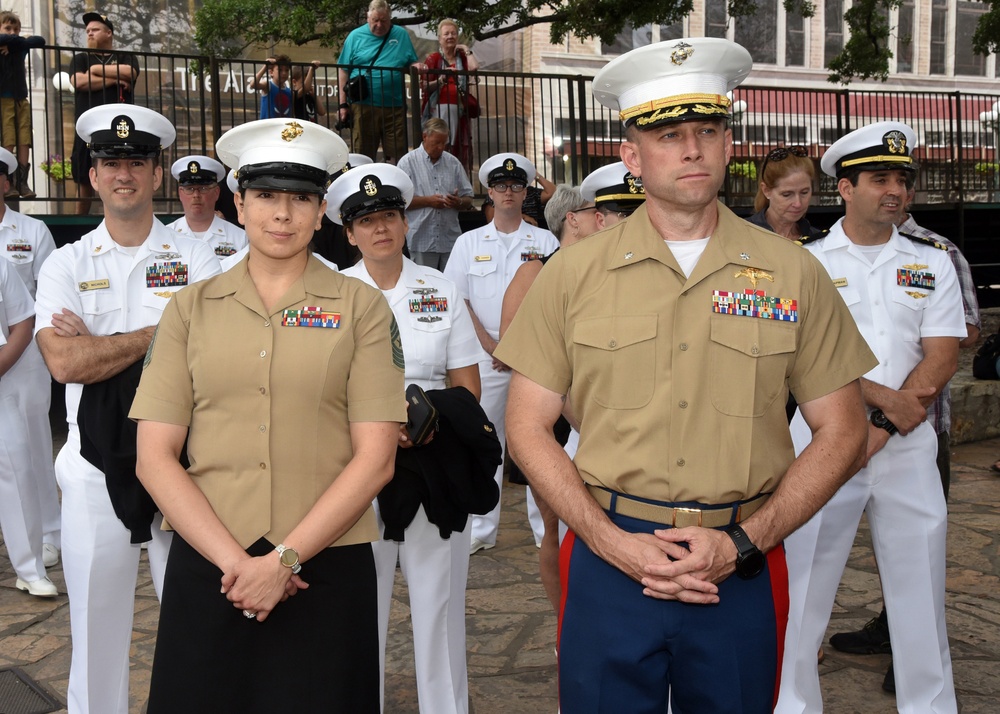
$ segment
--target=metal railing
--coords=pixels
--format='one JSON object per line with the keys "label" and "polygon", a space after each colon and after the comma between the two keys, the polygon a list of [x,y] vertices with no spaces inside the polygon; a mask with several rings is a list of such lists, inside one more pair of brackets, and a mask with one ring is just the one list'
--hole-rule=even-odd
{"label": "metal railing", "polygon": [[[872,90],[805,90],[740,87],[733,93],[737,110],[732,123],[735,147],[724,196],[734,206],[749,206],[757,187],[757,171],[768,150],[781,145],[804,144],[817,162],[827,146],[848,131],[874,121],[892,118],[910,123],[920,137],[916,154],[922,165],[917,184],[917,204],[1000,203],[1000,162],[996,154],[997,128],[980,123],[980,114],[991,109],[998,97],[963,93],[895,92]],[[616,116],[593,99],[590,77],[482,71],[476,73],[480,117],[469,122],[472,147],[470,174],[477,191],[482,191],[476,179],[480,160],[499,152],[512,151],[526,155],[550,181],[578,183],[596,167],[617,160],[622,128]],[[134,87],[134,102],[161,112],[173,122],[179,135],[163,160],[166,167],[179,156],[194,153],[214,154],[214,141],[224,130],[259,117],[260,95],[251,85],[260,61],[226,61],[190,55],[135,53],[141,69]],[[71,58],[80,48],[49,46],[31,53],[28,73],[34,132],[31,183],[51,213],[65,212],[76,191],[42,173],[39,165],[51,155],[70,156],[74,133],[74,100],[68,75]],[[407,147],[419,144],[421,102],[417,71],[375,67],[374,72],[404,88]],[[339,101],[337,64],[324,64],[315,71],[315,99],[327,112],[317,120],[332,129],[336,126]],[[836,203],[835,181],[821,177],[817,200],[821,205]],[[176,201],[172,183],[166,181],[156,200]],[[340,135],[352,146],[351,131],[343,130]],[[0,136],[2,145],[13,143]]]}

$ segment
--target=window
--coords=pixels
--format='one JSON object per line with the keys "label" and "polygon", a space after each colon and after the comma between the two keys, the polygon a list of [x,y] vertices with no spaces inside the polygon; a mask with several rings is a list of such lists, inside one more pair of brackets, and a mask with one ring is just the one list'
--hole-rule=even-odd
{"label": "window", "polygon": [[785,12],[786,22],[785,66],[805,66],[805,45],[804,18],[796,12],[789,13]]}
{"label": "window", "polygon": [[727,13],[726,0],[706,0],[705,7],[705,37],[727,38]]}
{"label": "window", "polygon": [[842,132],[835,128],[820,128],[820,143],[823,145],[831,145],[842,136]]}
{"label": "window", "polygon": [[833,58],[842,51],[844,43],[844,0],[826,0],[825,5],[825,28],[824,61],[825,65],[829,65]]}
{"label": "window", "polygon": [[777,64],[777,0],[758,0],[756,13],[750,15],[737,18],[735,24],[735,42],[745,47],[751,53],[754,63]]}
{"label": "window", "polygon": [[976,54],[972,48],[971,38],[975,32],[979,20],[985,11],[984,4],[980,2],[970,2],[959,0],[956,5],[956,25],[955,66],[954,71],[956,75],[985,76],[986,72],[986,58],[982,55]]}
{"label": "window", "polygon": [[931,19],[930,74],[946,74],[947,15],[948,0],[932,0]]}
{"label": "window", "polygon": [[913,60],[914,5],[913,0],[905,0],[899,8],[896,30],[896,47],[895,52],[897,73],[910,73],[914,71]]}
{"label": "window", "polygon": [[949,131],[935,130],[928,130],[924,132],[924,143],[926,146],[937,147],[950,147],[952,144],[951,135]]}
{"label": "window", "polygon": [[[575,136],[578,141],[581,137],[580,132],[580,119],[572,122],[567,118],[560,117],[555,119],[554,126],[554,135],[561,138],[565,141],[569,140],[571,136]],[[585,128],[588,139],[605,139],[610,138],[609,126],[607,121],[599,119],[585,121]]]}
{"label": "window", "polygon": [[623,54],[636,48],[648,45],[652,43],[652,26],[648,25],[635,29],[631,25],[627,25],[611,44],[606,44],[602,42],[601,47],[602,54]]}

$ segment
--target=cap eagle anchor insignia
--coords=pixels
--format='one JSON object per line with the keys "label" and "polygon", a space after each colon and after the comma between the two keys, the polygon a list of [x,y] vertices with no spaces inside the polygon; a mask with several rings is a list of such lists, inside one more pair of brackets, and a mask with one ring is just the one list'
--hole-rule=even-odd
{"label": "cap eagle anchor insignia", "polygon": [[289,143],[303,134],[303,126],[297,122],[293,121],[286,124],[286,128],[281,131],[281,139]]}
{"label": "cap eagle anchor insignia", "polygon": [[694,48],[689,44],[682,41],[675,45],[670,56],[672,64],[677,65],[681,65],[694,54]]}

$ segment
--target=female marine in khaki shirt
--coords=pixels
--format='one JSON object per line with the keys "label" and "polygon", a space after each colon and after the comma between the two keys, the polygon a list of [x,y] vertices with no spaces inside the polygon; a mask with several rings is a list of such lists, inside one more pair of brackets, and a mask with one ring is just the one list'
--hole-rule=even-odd
{"label": "female marine in khaki shirt", "polygon": [[[400,421],[405,421],[402,358],[395,321],[380,292],[326,268],[306,248],[325,211],[325,186],[347,158],[346,146],[335,134],[318,125],[273,118],[240,126],[220,138],[216,151],[226,164],[239,167],[236,205],[250,243],[249,256],[228,272],[178,292],[163,315],[130,416],[138,421],[138,475],[176,532],[168,562],[150,691],[149,712],[212,712],[338,711],[379,712],[375,568],[369,543],[378,537],[370,502],[392,475]],[[186,441],[191,467],[184,469],[179,460]]]}

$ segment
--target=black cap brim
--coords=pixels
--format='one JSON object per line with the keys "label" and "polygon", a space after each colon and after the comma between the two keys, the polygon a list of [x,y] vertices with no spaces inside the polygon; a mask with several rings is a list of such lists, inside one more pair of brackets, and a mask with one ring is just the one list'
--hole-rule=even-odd
{"label": "black cap brim", "polygon": [[324,170],[300,164],[284,162],[271,162],[269,163],[248,165],[240,168],[236,175],[240,189],[267,189],[286,192],[298,192],[325,195],[331,176]]}

